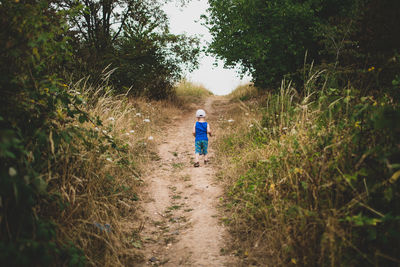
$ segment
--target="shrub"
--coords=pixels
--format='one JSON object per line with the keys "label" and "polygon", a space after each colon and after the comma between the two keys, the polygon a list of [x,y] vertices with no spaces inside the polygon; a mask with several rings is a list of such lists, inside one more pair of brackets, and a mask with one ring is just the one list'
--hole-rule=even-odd
{"label": "shrub", "polygon": [[[228,132],[219,141],[218,156],[229,171],[222,172],[228,184],[229,197],[225,202],[230,211],[230,225],[242,244],[239,251],[247,257],[246,261],[256,264],[286,265],[290,264],[311,265],[348,265],[353,266],[361,264],[395,266],[398,262],[398,251],[400,216],[398,188],[400,172],[398,143],[400,107],[392,98],[383,95],[380,99],[369,96],[360,97],[355,89],[338,90],[333,88],[322,88],[317,92],[310,90],[306,97],[300,98],[289,84],[283,83],[279,94],[270,95],[257,111],[264,117],[251,123],[252,127],[242,124],[247,129],[239,129],[237,133]],[[306,88],[313,88],[312,79]],[[228,155],[234,155],[230,161]]]}
{"label": "shrub", "polygon": [[[0,6],[2,26],[1,31],[0,86],[2,94],[0,102],[0,171],[1,175],[0,186],[0,206],[1,214],[0,227],[1,245],[0,264],[10,266],[33,265],[48,266],[57,260],[66,263],[82,266],[85,262],[82,252],[64,240],[57,240],[57,228],[50,218],[41,216],[39,202],[57,202],[57,197],[47,192],[47,181],[50,177],[44,177],[43,173],[52,167],[48,163],[52,162],[55,149],[62,140],[67,141],[72,132],[69,128],[58,131],[57,139],[52,138],[53,133],[66,121],[78,117],[82,120],[86,120],[86,114],[75,107],[82,101],[66,92],[66,86],[57,76],[59,65],[70,56],[67,43],[65,22],[60,14],[54,10],[51,1],[3,1]],[[58,120],[60,113],[66,114],[65,120]]]}

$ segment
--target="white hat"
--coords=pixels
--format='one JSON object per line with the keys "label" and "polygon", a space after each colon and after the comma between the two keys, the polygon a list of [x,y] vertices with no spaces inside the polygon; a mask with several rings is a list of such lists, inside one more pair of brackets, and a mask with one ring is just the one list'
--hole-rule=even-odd
{"label": "white hat", "polygon": [[197,118],[201,117],[205,117],[206,115],[205,111],[201,109],[200,109],[196,111],[196,116]]}

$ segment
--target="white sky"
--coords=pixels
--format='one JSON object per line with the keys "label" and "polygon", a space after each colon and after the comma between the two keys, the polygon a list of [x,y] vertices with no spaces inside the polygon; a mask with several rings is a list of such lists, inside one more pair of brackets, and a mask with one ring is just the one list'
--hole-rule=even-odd
{"label": "white sky", "polygon": [[[170,20],[170,33],[179,34],[185,33],[189,35],[201,35],[202,46],[211,41],[211,36],[206,27],[202,26],[200,20],[200,15],[205,14],[208,7],[208,3],[207,0],[193,0],[184,7],[182,7],[174,1],[165,5],[164,9]],[[208,89],[217,95],[223,95],[228,94],[239,85],[250,81],[250,77],[246,76],[241,80],[236,71],[232,69],[224,69],[222,61],[218,62],[218,67],[212,66],[215,62],[215,58],[210,56],[204,56],[200,60],[199,69],[187,75],[187,79],[195,83],[204,85]]]}

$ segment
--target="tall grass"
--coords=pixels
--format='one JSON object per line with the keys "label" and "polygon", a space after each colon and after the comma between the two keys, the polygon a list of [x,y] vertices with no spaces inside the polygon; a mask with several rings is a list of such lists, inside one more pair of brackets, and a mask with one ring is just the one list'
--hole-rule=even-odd
{"label": "tall grass", "polygon": [[225,125],[217,144],[217,154],[221,167],[220,175],[226,183],[227,197],[225,201],[228,212],[226,220],[237,239],[236,248],[243,257],[244,265],[250,264],[276,266],[298,265],[307,266],[358,266],[363,264],[379,266],[396,266],[400,263],[398,245],[400,241],[399,170],[399,124],[400,112],[398,103],[387,97],[376,99],[371,96],[362,96],[351,87],[340,90],[315,84],[322,78],[323,71],[311,76],[306,85],[305,96],[299,96],[289,82],[283,82],[279,92],[256,104],[242,104],[227,115],[234,118],[234,124]]}
{"label": "tall grass", "polygon": [[[38,207],[38,215],[51,219],[58,227],[57,242],[62,243],[71,242],[84,253],[81,257],[77,251],[76,258],[71,259],[70,264],[77,266],[85,264],[92,266],[129,266],[141,260],[139,232],[144,223],[136,212],[139,207],[138,191],[142,183],[141,177],[145,164],[152,158],[158,157],[154,149],[160,129],[170,117],[178,114],[178,108],[168,101],[150,101],[143,99],[129,99],[124,95],[113,96],[111,88],[106,84],[93,87],[83,80],[69,87],[70,92],[81,99],[82,103],[79,108],[88,113],[88,118],[80,118],[55,126],[50,140],[58,139],[68,131],[69,137],[64,138],[70,142],[62,142],[58,147],[52,148],[53,155],[49,155],[48,166],[41,175],[46,178],[49,196],[58,200],[50,202],[44,198]],[[66,117],[60,112],[60,122]],[[52,146],[61,142],[50,142]],[[58,261],[63,262],[62,256]]]}
{"label": "tall grass", "polygon": [[206,97],[213,95],[213,93],[211,92],[202,85],[196,84],[192,82],[185,80],[183,80],[177,84],[175,88],[176,92],[176,94],[179,100],[184,102],[185,103],[195,103],[203,101]]}
{"label": "tall grass", "polygon": [[254,85],[250,83],[242,85],[241,85],[236,88],[227,96],[232,100],[237,100],[244,101],[249,100],[253,98],[255,98],[259,95],[256,87],[254,87]]}

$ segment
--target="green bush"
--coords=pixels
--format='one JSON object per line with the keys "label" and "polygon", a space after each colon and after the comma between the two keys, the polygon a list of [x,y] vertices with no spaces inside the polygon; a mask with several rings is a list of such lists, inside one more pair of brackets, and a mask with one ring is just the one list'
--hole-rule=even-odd
{"label": "green bush", "polygon": [[47,180],[41,175],[48,166],[48,159],[51,160],[55,148],[63,141],[68,141],[70,134],[68,130],[58,132],[57,138],[52,138],[52,133],[57,130],[59,123],[66,123],[58,118],[60,113],[67,113],[66,121],[78,115],[82,121],[86,121],[86,114],[75,108],[82,100],[67,93],[66,86],[56,75],[60,65],[71,56],[65,36],[66,28],[61,14],[52,9],[52,1],[3,1],[0,6],[0,13],[2,25],[1,32],[0,85],[2,96],[0,102],[0,175],[0,207],[1,215],[0,226],[1,246],[0,263],[5,266],[23,266],[32,265],[49,266],[57,260],[79,266],[84,264],[85,260],[80,251],[75,249],[72,244],[64,244],[57,241],[56,228],[49,218],[42,218],[38,205],[39,201],[52,202],[57,201],[56,197],[47,193]]}
{"label": "green bush", "polygon": [[220,157],[226,156],[228,151],[235,151],[236,157],[243,160],[234,163],[241,175],[230,177],[228,206],[233,214],[231,224],[241,242],[247,246],[240,249],[249,253],[248,260],[258,264],[286,265],[290,263],[303,265],[336,266],[357,266],[361,265],[396,266],[398,262],[398,244],[400,240],[400,210],[399,201],[400,153],[398,137],[400,133],[400,105],[389,96],[377,98],[370,96],[361,97],[355,89],[341,90],[324,88],[318,92],[310,92],[305,98],[299,98],[289,84],[281,88],[280,94],[271,95],[260,111],[263,115],[258,127],[254,127],[242,134],[227,134],[219,144]]}

